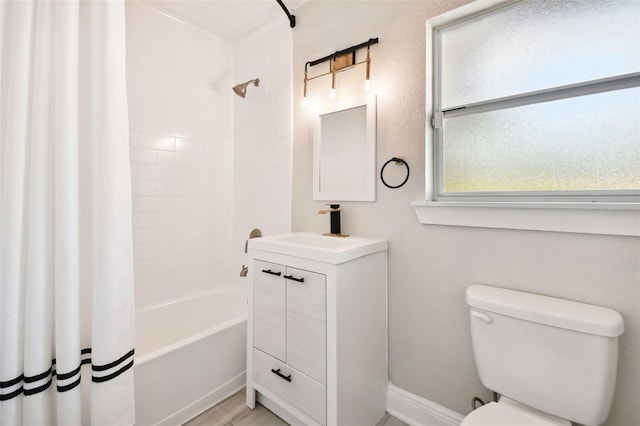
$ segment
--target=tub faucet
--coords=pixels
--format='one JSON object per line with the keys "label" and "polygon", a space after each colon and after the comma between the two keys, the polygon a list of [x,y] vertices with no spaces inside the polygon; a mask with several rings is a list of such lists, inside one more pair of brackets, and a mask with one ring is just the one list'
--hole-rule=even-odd
{"label": "tub faucet", "polygon": [[[250,232],[249,239],[257,238],[261,238],[263,236],[261,230],[257,228],[255,228]],[[244,253],[248,253],[248,240],[245,241]]]}
{"label": "tub faucet", "polygon": [[319,211],[319,214],[325,214],[330,213],[330,234],[328,235],[338,236],[342,235],[341,232],[340,213],[342,209],[341,209],[339,204],[329,204],[330,209],[322,210]]}
{"label": "tub faucet", "polygon": [[[261,229],[255,228],[250,232],[249,238],[245,241],[244,252],[244,253],[248,253],[248,243],[249,239],[257,238],[263,237]],[[241,269],[240,276],[241,277],[246,277],[248,273],[248,267],[244,265],[243,264]]]}

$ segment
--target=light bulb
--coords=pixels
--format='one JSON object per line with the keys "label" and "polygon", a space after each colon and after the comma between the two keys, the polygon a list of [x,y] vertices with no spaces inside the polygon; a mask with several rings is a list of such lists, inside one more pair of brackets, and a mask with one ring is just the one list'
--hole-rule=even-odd
{"label": "light bulb", "polygon": [[371,84],[369,79],[368,79],[366,80],[365,81],[365,91],[369,91],[371,87]]}
{"label": "light bulb", "polygon": [[334,88],[333,87],[330,91],[329,95],[332,100],[336,98],[336,89]]}
{"label": "light bulb", "polygon": [[303,107],[307,107],[308,105],[308,99],[305,95],[305,97],[303,97],[302,103]]}

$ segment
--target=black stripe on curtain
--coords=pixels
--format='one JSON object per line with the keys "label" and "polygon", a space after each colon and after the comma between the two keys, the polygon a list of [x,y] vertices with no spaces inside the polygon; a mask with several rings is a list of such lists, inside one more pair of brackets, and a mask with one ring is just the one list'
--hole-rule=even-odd
{"label": "black stripe on curtain", "polygon": [[115,361],[112,362],[107,364],[101,365],[92,365],[92,371],[104,371],[112,368],[120,364],[125,360],[130,357],[134,355],[134,349],[133,349]]}
{"label": "black stripe on curtain", "polygon": [[6,381],[0,381],[0,388],[4,388],[13,386],[18,383],[22,382],[24,378],[24,377],[21,373],[21,375],[13,379]]}
{"label": "black stripe on curtain", "polygon": [[5,394],[0,394],[0,401],[3,401],[11,399],[18,396],[19,395],[23,392],[23,388],[21,386],[20,388],[12,392]]}
{"label": "black stripe on curtain", "polygon": [[[77,368],[65,373],[58,373],[56,370],[56,359],[54,358],[49,369],[39,374],[28,376],[21,374],[15,378],[4,381],[0,381],[0,401],[5,401],[16,397],[22,394],[27,396],[39,393],[48,389],[52,385],[55,376],[59,380],[67,380],[72,379],[77,376],[77,379],[68,384],[58,384],[56,388],[58,392],[65,392],[78,386],[81,382],[81,378],[80,374],[82,365],[88,364],[92,363],[91,352],[91,348],[85,348],[81,350],[81,361]],[[133,349],[116,360],[107,364],[97,365],[92,364],[92,381],[98,383],[109,381],[117,377],[132,367],[135,361],[132,359],[124,366],[121,365],[134,356],[135,350]],[[94,374],[97,372],[104,372],[108,370],[117,368],[117,370],[103,376]],[[33,387],[26,386],[49,378],[46,383]],[[16,389],[10,390],[9,389],[18,385],[22,385]]]}

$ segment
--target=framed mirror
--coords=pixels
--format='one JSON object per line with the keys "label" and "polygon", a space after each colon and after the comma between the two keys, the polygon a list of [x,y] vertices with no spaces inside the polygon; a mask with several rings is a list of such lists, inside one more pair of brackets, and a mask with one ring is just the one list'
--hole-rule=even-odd
{"label": "framed mirror", "polygon": [[376,97],[372,95],[369,97],[340,104],[318,114],[314,128],[313,170],[314,200],[343,201],[375,201],[376,167]]}

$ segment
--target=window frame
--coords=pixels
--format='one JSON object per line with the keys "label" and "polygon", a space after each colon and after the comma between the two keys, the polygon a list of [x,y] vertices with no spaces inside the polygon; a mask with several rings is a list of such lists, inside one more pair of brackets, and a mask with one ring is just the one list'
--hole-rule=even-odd
{"label": "window frame", "polygon": [[442,95],[440,38],[443,31],[497,13],[522,2],[521,0],[505,2],[485,10],[467,15],[461,19],[455,19],[445,24],[432,26],[432,38],[433,100],[433,110],[431,122],[434,141],[433,145],[434,157],[435,199],[445,201],[461,200],[466,201],[558,201],[567,202],[576,201],[595,202],[600,201],[609,202],[640,201],[640,189],[634,190],[530,191],[494,191],[444,192],[444,175],[443,122],[446,118],[506,109],[595,94],[630,88],[640,87],[640,72],[588,81],[556,87],[463,105],[457,105],[442,109]]}
{"label": "window frame", "polygon": [[[497,194],[476,192],[444,197],[438,192],[441,187],[439,175],[442,162],[433,161],[443,154],[436,144],[436,129],[432,126],[439,119],[434,99],[437,88],[433,64],[434,46],[434,29],[458,24],[483,14],[490,13],[507,5],[517,3],[511,0],[485,0],[470,3],[428,20],[426,24],[425,109],[425,200],[412,203],[420,222],[426,224],[566,232],[615,235],[640,236],[640,197],[636,194],[620,194],[618,190],[605,194],[599,190],[597,200],[591,192],[580,194],[576,191],[538,193],[532,198],[532,192],[521,194],[509,192]],[[581,83],[527,94],[541,103],[550,96],[558,96],[559,92],[571,93],[584,90],[593,91],[595,86],[600,86],[600,91],[611,90],[611,84],[623,87],[635,87],[640,77],[639,73],[620,77],[608,78],[593,82]],[[508,98],[498,100],[505,103],[522,101]],[[473,108],[492,108],[479,102]]]}

